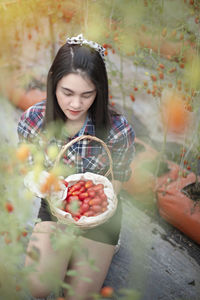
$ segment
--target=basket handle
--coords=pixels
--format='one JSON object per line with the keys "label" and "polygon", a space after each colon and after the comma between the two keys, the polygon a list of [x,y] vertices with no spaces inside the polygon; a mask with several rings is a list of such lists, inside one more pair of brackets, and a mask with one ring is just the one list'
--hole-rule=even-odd
{"label": "basket handle", "polygon": [[102,140],[96,137],[89,135],[83,135],[75,138],[62,147],[55,161],[55,165],[57,165],[59,162],[62,156],[68,148],[72,146],[75,143],[81,140],[86,139],[94,140],[100,143],[105,149],[107,153],[109,160],[110,166],[108,170],[104,176],[106,176],[111,175],[112,179],[112,181],[114,180],[113,169],[113,164],[112,159],[109,148],[107,146]]}

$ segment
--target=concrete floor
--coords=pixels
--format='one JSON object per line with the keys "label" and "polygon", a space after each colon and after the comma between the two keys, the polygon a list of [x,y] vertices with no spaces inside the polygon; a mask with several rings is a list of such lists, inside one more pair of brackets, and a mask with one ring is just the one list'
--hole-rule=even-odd
{"label": "concrete floor", "polygon": [[[104,285],[111,285],[118,289],[125,287],[137,291],[138,298],[132,297],[127,299],[155,300],[159,299],[168,300],[200,300],[200,250],[199,246],[185,236],[180,232],[160,218],[155,209],[155,213],[154,217],[150,216],[142,209],[137,207],[136,203],[137,199],[131,199],[124,191],[123,195],[124,203],[124,213],[122,231],[122,244],[120,249],[114,258],[109,272]],[[124,299],[118,292],[115,299]]]}
{"label": "concrete floor", "polygon": [[[113,286],[116,294],[114,299],[139,300],[200,300],[200,247],[162,219],[158,214],[155,201],[152,204],[153,210],[149,210],[149,208],[144,206],[142,207],[136,198],[132,198],[124,191],[122,191],[123,205],[123,209],[124,213],[123,218],[120,250],[114,256],[111,266],[104,284]],[[21,112],[15,108],[8,102],[1,98],[1,108],[0,115],[1,125],[1,141],[10,144],[16,144],[17,138],[15,132],[18,119]],[[122,291],[123,288],[130,289],[130,295],[125,297]],[[143,128],[143,124],[137,123],[136,132]]]}

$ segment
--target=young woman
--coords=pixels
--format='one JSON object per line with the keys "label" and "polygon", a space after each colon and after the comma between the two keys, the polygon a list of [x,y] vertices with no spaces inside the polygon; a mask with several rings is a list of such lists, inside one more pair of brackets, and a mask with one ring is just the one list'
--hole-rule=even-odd
{"label": "young woman", "polygon": [[[32,141],[48,128],[48,126],[58,122],[66,129],[59,133],[59,138],[53,138],[59,147],[79,135],[89,135],[96,136],[105,141],[112,155],[113,163],[114,180],[113,184],[117,193],[120,191],[121,183],[128,180],[131,174],[130,164],[133,158],[134,146],[134,131],[123,116],[110,109],[108,101],[108,81],[104,58],[104,48],[96,43],[88,41],[81,35],[72,38],[68,38],[66,43],[59,50],[48,73],[47,86],[47,99],[29,108],[22,116],[18,125],[18,132],[20,140],[27,140]],[[56,262],[56,276],[70,284],[75,292],[74,296],[67,295],[67,300],[78,299],[92,299],[89,295],[99,292],[106,276],[115,251],[115,247],[118,243],[121,225],[122,205],[119,197],[118,206],[114,215],[105,223],[96,228],[85,231],[78,237],[82,245],[88,252],[88,256],[95,261],[95,265],[99,270],[98,272],[88,266],[77,264],[83,258],[80,252],[73,252],[72,244],[63,252],[58,254],[51,244],[50,237],[53,229],[52,225],[57,226],[56,219],[52,216],[44,199],[42,199],[38,217],[43,221],[35,225],[31,239],[28,246],[28,252],[34,247],[39,249],[40,258],[37,271],[30,276],[30,287],[32,295],[39,298],[45,297],[51,292],[51,288],[41,283],[40,275],[50,271],[54,273],[53,262],[50,270],[49,261]],[[104,175],[108,169],[109,165],[107,154],[101,144],[87,140],[76,142],[63,157],[63,162],[69,165],[75,165],[77,173],[92,172]],[[74,276],[64,278],[68,268],[81,272],[87,277],[91,278],[91,282],[77,281]],[[27,267],[34,261],[27,255],[26,262]]]}

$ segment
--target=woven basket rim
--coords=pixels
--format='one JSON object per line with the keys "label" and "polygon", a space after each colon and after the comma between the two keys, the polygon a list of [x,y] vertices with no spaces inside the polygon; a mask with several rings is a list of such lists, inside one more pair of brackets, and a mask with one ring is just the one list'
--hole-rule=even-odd
{"label": "woven basket rim", "polygon": [[71,214],[65,214],[65,217],[63,214],[59,214],[58,208],[54,207],[50,199],[46,199],[48,200],[51,211],[51,213],[57,218],[59,222],[66,224],[73,224],[79,227],[80,228],[87,229],[95,227],[104,223],[111,217],[113,216],[117,207],[118,200],[113,187],[112,182],[105,176],[111,175],[112,181],[114,180],[113,169],[112,159],[109,148],[107,146],[102,140],[94,136],[87,135],[83,135],[78,137],[77,137],[62,147],[55,162],[55,165],[57,165],[65,151],[72,145],[78,141],[85,139],[95,140],[96,141],[100,143],[105,149],[108,155],[109,159],[109,169],[107,173],[103,176],[104,175],[99,175],[91,172],[81,173],[77,173],[76,175],[86,174],[89,173],[93,175],[98,175],[99,177],[103,177],[110,182],[111,185],[113,190],[113,209],[103,213],[99,215],[101,215],[105,213],[104,218],[101,218],[101,221],[98,220],[98,216],[90,217],[86,217],[83,219],[90,220],[90,222],[83,222],[80,218],[77,222],[71,217],[68,216]]}

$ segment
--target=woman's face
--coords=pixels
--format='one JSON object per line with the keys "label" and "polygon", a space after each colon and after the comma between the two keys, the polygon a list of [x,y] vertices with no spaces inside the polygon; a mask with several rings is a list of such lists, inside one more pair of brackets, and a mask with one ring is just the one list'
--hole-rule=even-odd
{"label": "woman's face", "polygon": [[91,80],[78,74],[71,73],[65,76],[58,82],[56,90],[56,95],[58,103],[60,107],[64,113],[67,118],[72,121],[84,122],[87,114],[88,109],[90,108],[94,101],[96,96],[96,89],[95,85],[91,81]]}

